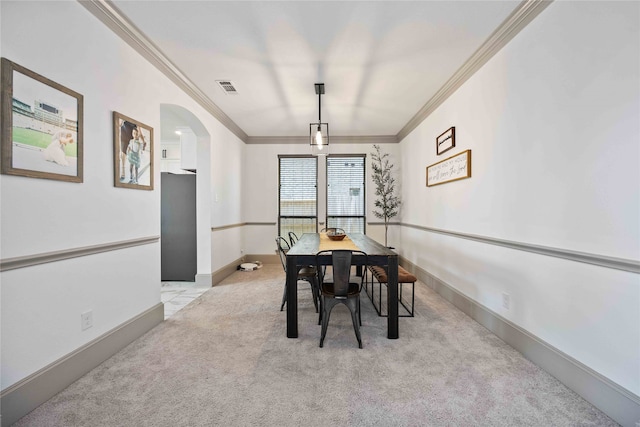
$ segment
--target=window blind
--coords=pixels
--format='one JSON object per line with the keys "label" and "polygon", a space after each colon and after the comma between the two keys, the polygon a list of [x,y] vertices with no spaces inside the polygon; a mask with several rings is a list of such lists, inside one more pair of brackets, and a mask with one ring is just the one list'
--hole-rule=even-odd
{"label": "window blind", "polygon": [[288,232],[293,231],[299,238],[302,234],[317,231],[317,157],[287,157],[281,156],[279,160],[279,235],[289,240]]}
{"label": "window blind", "polygon": [[338,227],[343,229],[347,232],[365,232],[365,155],[359,156],[328,156],[327,161],[327,227]]}

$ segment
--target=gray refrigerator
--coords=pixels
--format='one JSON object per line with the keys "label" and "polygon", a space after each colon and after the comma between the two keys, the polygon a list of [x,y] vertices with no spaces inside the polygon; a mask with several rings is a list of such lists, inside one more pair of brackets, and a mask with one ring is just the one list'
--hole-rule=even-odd
{"label": "gray refrigerator", "polygon": [[161,281],[195,281],[197,270],[197,240],[196,217],[196,174],[175,174],[162,172],[161,177]]}

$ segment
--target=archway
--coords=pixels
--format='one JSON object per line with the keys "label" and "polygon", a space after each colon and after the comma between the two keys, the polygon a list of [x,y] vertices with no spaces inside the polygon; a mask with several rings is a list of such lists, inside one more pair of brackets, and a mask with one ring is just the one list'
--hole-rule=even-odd
{"label": "archway", "polygon": [[195,135],[196,145],[196,207],[197,265],[196,284],[211,286],[212,280],[211,251],[211,227],[210,223],[211,209],[210,199],[211,189],[210,177],[211,173],[211,144],[210,135],[203,124],[193,113],[181,106],[172,104],[160,104],[160,111],[160,141],[174,141],[180,137],[174,132],[178,129],[188,129]]}

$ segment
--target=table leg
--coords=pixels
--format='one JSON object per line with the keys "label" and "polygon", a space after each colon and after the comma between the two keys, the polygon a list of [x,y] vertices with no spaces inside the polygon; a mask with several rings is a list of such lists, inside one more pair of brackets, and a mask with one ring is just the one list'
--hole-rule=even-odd
{"label": "table leg", "polygon": [[388,339],[395,339],[399,338],[398,317],[398,260],[397,256],[390,256],[388,259],[388,306]]}
{"label": "table leg", "polygon": [[297,278],[298,274],[297,257],[292,255],[293,256],[287,256],[286,260],[287,266],[286,283],[287,301],[286,305],[287,321],[287,338],[298,338],[297,288]]}

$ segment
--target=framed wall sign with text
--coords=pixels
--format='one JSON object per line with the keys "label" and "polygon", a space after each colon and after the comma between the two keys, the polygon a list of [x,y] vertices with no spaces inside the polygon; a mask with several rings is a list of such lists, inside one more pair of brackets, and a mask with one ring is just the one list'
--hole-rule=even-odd
{"label": "framed wall sign with text", "polygon": [[471,150],[467,150],[437,163],[431,165],[426,168],[426,185],[429,187],[471,177]]}
{"label": "framed wall sign with text", "polygon": [[436,148],[437,156],[455,147],[455,127],[451,127],[436,138]]}

